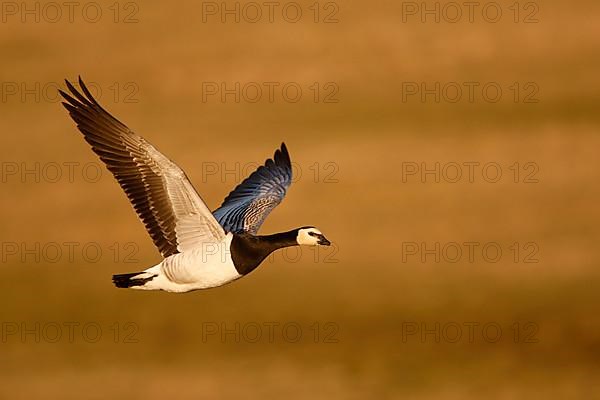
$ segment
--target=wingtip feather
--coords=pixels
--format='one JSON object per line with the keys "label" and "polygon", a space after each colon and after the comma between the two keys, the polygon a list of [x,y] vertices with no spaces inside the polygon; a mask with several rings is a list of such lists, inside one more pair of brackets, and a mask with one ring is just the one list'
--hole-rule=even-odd
{"label": "wingtip feather", "polygon": [[281,145],[280,149],[277,149],[274,155],[275,164],[287,167],[291,167],[291,161],[287,147],[283,141]]}

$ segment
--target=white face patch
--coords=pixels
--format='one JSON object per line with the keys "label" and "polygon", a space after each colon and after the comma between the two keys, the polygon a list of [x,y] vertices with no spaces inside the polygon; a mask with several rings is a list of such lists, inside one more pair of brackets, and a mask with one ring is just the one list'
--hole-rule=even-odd
{"label": "white face patch", "polygon": [[298,244],[301,245],[318,246],[319,236],[314,236],[309,233],[312,233],[318,235],[323,235],[318,229],[310,227],[312,228],[303,228],[298,231],[297,240]]}

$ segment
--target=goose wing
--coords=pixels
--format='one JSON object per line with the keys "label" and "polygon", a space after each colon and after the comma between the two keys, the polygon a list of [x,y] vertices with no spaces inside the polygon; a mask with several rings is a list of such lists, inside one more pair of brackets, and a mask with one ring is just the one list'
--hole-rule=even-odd
{"label": "goose wing", "polygon": [[225,230],[229,232],[240,233],[244,232],[256,234],[269,213],[282,201],[292,181],[292,170],[290,158],[286,146],[282,143],[281,148],[275,151],[273,159],[269,159],[233,190],[225,199],[222,204],[213,214]]}
{"label": "goose wing", "polygon": [[163,257],[178,253],[207,242],[219,242],[224,238],[225,233],[195,190],[183,171],[148,142],[136,134],[101,107],[90,93],[83,81],[79,78],[80,93],[69,81],[65,82],[71,94],[59,91],[66,101],[62,103],[93,150],[97,154],[117,180],[129,199]]}

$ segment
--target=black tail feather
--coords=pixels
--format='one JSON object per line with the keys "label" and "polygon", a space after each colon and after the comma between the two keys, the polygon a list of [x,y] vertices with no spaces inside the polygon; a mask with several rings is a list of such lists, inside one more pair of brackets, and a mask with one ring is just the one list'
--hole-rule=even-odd
{"label": "black tail feather", "polygon": [[130,273],[113,275],[112,280],[114,284],[117,288],[127,288],[135,286],[141,286],[150,281],[158,275],[154,275],[146,278],[141,278],[131,279],[136,276],[145,273],[143,272],[137,272],[135,273]]}

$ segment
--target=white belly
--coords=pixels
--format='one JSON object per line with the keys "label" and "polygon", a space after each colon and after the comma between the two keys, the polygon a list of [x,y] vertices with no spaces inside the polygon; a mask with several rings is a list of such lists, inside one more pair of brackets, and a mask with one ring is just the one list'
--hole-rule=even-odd
{"label": "white belly", "polygon": [[230,232],[221,244],[209,244],[167,257],[161,263],[146,271],[157,273],[159,275],[140,288],[154,290],[159,289],[172,292],[185,292],[193,290],[204,289],[220,286],[242,277],[237,271],[231,258],[230,247],[233,236]]}

